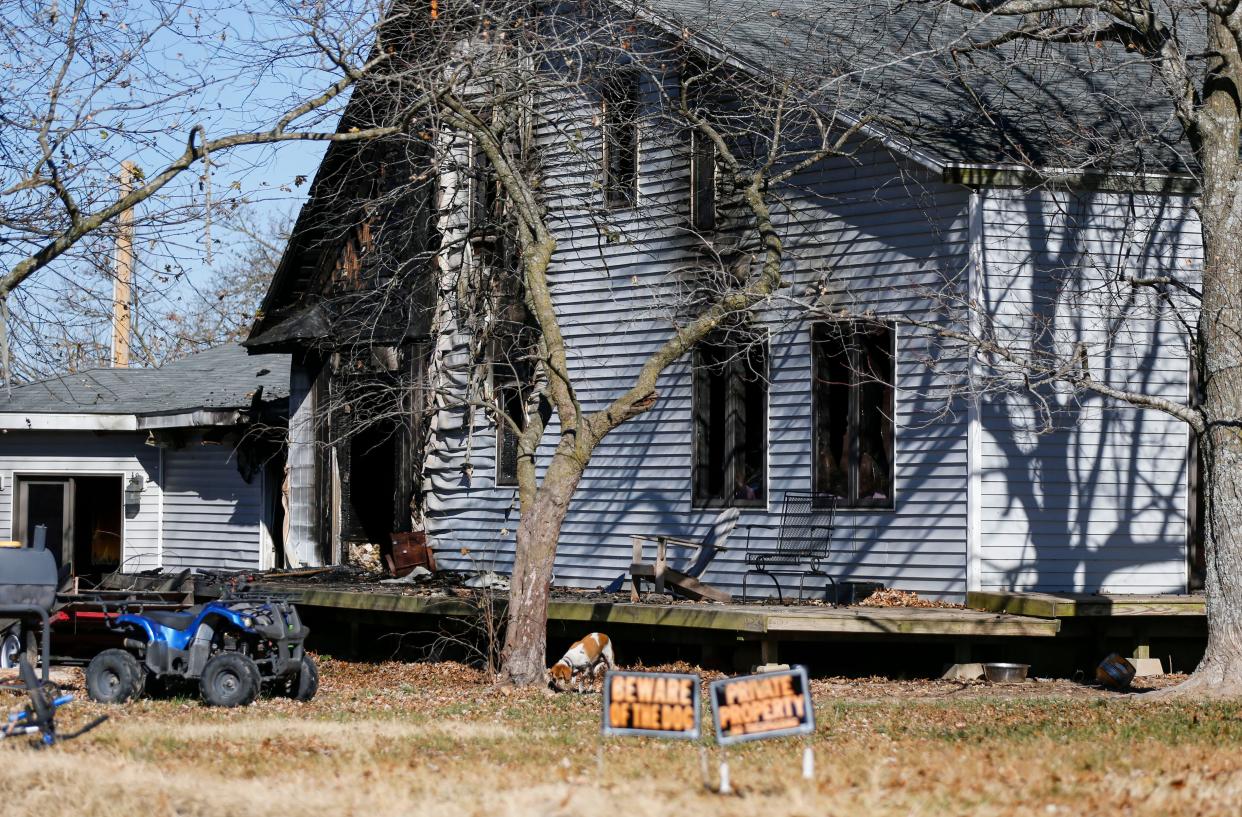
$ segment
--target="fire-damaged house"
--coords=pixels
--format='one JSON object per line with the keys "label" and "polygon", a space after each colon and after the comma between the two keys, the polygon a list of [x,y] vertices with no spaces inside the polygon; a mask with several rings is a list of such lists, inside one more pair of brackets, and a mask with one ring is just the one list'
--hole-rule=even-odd
{"label": "fire-damaged house", "polygon": [[[648,37],[677,42],[658,72],[638,60],[615,63],[602,84],[554,82],[526,94],[512,137],[539,172],[538,195],[557,241],[549,282],[584,406],[599,407],[623,390],[693,305],[682,276],[708,253],[747,264],[736,208],[710,143],[660,113],[681,72],[712,63],[755,76],[783,63],[791,42],[827,63],[834,50],[876,66],[834,114],[902,123],[900,139],[881,124],[858,129],[840,154],[799,169],[771,199],[785,246],[785,298],[769,298],[745,320],[745,337],[713,336],[662,372],[654,405],[608,435],[596,449],[561,529],[555,581],[584,588],[607,584],[630,567],[632,536],[656,532],[699,540],[727,506],[739,509],[732,546],[709,564],[704,579],[736,592],[746,570],[743,542],[775,541],[783,495],[806,490],[833,497],[837,517],[825,569],[839,579],[869,580],[945,598],[982,588],[1170,593],[1195,583],[1188,430],[1163,413],[1058,390],[972,390],[979,361],[936,340],[947,291],[978,310],[970,325],[1017,337],[1032,327],[1080,351],[1081,365],[1121,387],[1185,401],[1189,367],[1175,304],[1127,280],[1195,274],[1200,258],[1197,222],[1177,159],[1149,144],[1144,174],[1122,155],[1112,170],[1039,184],[1034,169],[1066,167],[1065,142],[1053,135],[1032,78],[1010,77],[1006,93],[989,99],[1008,115],[980,116],[977,101],[917,60],[898,59],[922,23],[917,9],[872,3],[674,0],[651,12],[627,5]],[[253,352],[290,352],[289,550],[301,564],[340,562],[356,542],[390,547],[395,535],[425,533],[444,567],[508,570],[518,514],[516,437],[528,420],[529,351],[539,345],[525,309],[504,200],[478,144],[443,124],[420,124],[361,146],[330,146],[247,345]],[[404,117],[400,90],[362,86],[355,93],[340,128],[367,127]],[[1049,67],[1043,81],[1064,82],[1084,108],[1057,117],[1094,116],[1084,74]],[[793,306],[810,283],[819,286],[820,310]],[[443,4],[427,26],[450,26],[453,4]]]}
{"label": "fire-damaged house", "polygon": [[284,565],[283,456],[289,375],[287,355],[252,356],[236,344],[217,347],[157,368],[104,368],[79,371],[13,387],[9,395],[0,395],[0,535],[30,547],[38,526],[46,527],[46,543],[61,570],[83,577],[160,568],[167,571],[263,569]]}

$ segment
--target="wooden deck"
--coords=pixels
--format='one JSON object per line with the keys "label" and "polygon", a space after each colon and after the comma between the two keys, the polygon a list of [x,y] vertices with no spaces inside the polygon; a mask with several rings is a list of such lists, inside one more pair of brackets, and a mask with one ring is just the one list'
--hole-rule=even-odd
{"label": "wooden deck", "polygon": [[[681,603],[671,604],[644,604],[557,599],[549,604],[549,621],[732,632],[744,638],[775,640],[857,635],[870,636],[951,637],[1053,637],[1061,627],[1056,619],[966,609],[831,607]],[[467,617],[478,611],[469,601],[458,597],[344,590],[282,584],[256,585],[257,591],[291,593],[298,604],[314,607],[397,614]]]}
{"label": "wooden deck", "polygon": [[980,611],[1046,619],[1117,617],[1133,617],[1204,616],[1204,599],[1202,595],[1053,594],[1022,592],[989,592],[970,592],[967,597],[967,606]]}

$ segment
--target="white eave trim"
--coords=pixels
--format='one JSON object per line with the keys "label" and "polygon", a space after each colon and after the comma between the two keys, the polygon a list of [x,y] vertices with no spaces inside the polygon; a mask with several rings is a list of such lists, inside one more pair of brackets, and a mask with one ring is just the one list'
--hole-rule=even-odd
{"label": "white eave trim", "polygon": [[131,414],[50,413],[0,413],[0,429],[7,430],[57,431],[66,430],[109,431],[138,431],[138,418]]}
{"label": "white eave trim", "polygon": [[137,431],[162,429],[237,425],[246,422],[245,412],[238,410],[199,410],[171,414],[142,416],[130,414],[56,413],[0,413],[0,430],[59,431]]}

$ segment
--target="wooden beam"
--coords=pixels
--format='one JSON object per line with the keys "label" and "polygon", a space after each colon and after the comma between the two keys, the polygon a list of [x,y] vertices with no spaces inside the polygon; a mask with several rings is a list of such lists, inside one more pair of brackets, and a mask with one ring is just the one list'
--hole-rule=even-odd
{"label": "wooden beam", "polygon": [[637,600],[637,583],[632,579],[652,579],[658,593],[662,592],[662,585],[668,584],[673,592],[693,600],[706,600],[722,603],[729,603],[733,600],[730,594],[702,582],[695,578],[664,565],[661,573],[661,566],[658,561],[654,566],[643,563],[631,564],[632,589],[631,600]]}
{"label": "wooden beam", "polygon": [[1171,594],[1054,594],[994,591],[975,591],[967,594],[967,607],[983,611],[1045,618],[1158,616],[1204,616],[1203,596]]}

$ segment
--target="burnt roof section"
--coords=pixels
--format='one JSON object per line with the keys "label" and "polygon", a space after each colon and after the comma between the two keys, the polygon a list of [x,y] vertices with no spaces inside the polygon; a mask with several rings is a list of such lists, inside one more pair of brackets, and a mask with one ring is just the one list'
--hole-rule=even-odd
{"label": "burnt roof section", "polygon": [[266,404],[289,396],[289,357],[285,355],[250,356],[240,345],[230,344],[207,350],[157,368],[102,368],[64,375],[14,387],[10,399],[0,390],[0,413],[47,414],[157,415],[182,413],[197,410],[249,409],[261,387],[261,401]]}

